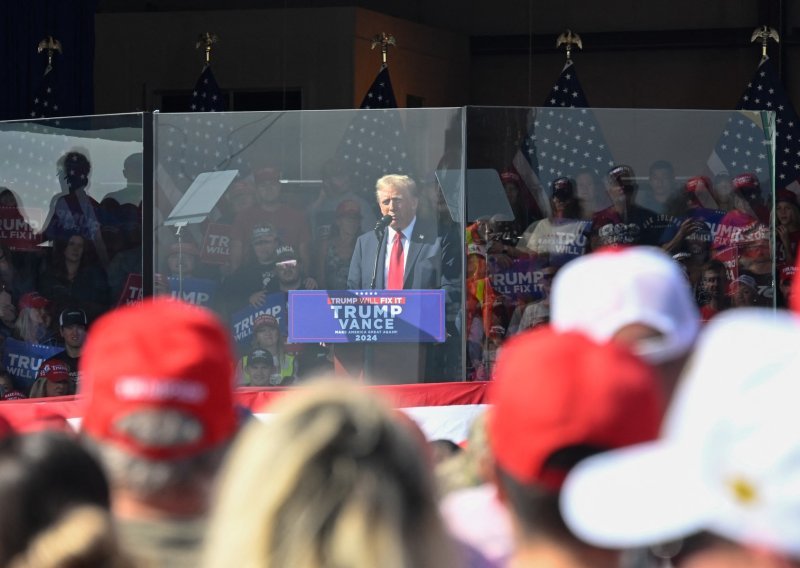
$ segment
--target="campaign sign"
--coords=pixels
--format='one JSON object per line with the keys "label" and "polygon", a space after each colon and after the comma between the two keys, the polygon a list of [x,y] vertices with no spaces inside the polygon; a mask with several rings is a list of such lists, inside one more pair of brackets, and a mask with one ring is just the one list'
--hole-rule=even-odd
{"label": "campaign sign", "polygon": [[4,343],[3,364],[18,389],[25,393],[29,391],[35,380],[37,373],[42,362],[64,349],[60,347],[28,343],[12,338],[7,338]]}
{"label": "campaign sign", "polygon": [[516,259],[506,268],[494,267],[494,271],[489,272],[493,289],[499,294],[511,301],[522,299],[540,298],[544,291],[543,287],[545,276],[545,272],[537,271],[533,262],[527,259]]}
{"label": "campaign sign", "polygon": [[202,261],[212,264],[228,264],[230,261],[231,225],[223,224],[210,223],[207,228],[202,247],[201,256]]}
{"label": "campaign sign", "polygon": [[182,290],[178,277],[169,277],[168,280],[169,289],[172,297],[176,299],[181,299],[185,302],[200,306],[208,306],[215,290],[217,286],[217,282],[209,279],[186,277],[182,278]]}
{"label": "campaign sign", "polygon": [[445,290],[407,290],[289,291],[288,315],[289,341],[299,343],[314,343],[319,342],[336,343],[445,342]]}
{"label": "campaign sign", "polygon": [[281,292],[266,295],[264,305],[258,307],[248,306],[234,313],[231,317],[231,321],[233,336],[237,347],[242,348],[247,346],[253,333],[253,325],[258,316],[265,314],[273,315],[278,321],[280,330],[282,334],[286,335],[287,325],[286,318],[283,317],[285,309],[285,294]]}
{"label": "campaign sign", "polygon": [[43,223],[43,210],[36,208],[30,208],[26,210],[24,215],[17,207],[0,207],[0,242],[11,250],[28,251],[36,251],[41,241],[39,234]]}
{"label": "campaign sign", "polygon": [[135,303],[141,301],[143,297],[142,278],[141,274],[130,273],[117,303],[118,306],[123,306]]}

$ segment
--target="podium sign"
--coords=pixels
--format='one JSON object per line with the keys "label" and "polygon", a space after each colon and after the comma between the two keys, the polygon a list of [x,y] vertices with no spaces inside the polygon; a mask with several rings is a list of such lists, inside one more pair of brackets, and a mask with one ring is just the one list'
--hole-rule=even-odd
{"label": "podium sign", "polygon": [[290,291],[288,303],[288,340],[294,343],[410,343],[445,342],[445,290],[365,290],[333,291],[317,290],[313,291]]}

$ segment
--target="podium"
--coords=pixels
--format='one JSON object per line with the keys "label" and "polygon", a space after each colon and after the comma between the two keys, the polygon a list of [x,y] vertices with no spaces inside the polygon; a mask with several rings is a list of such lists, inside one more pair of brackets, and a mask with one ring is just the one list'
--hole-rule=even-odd
{"label": "podium", "polygon": [[428,350],[431,343],[440,343],[445,341],[445,290],[318,290],[314,291],[293,291],[289,292],[288,313],[289,342],[298,343],[322,342],[333,345],[335,372],[369,384],[399,384],[424,382]]}
{"label": "podium", "polygon": [[355,343],[342,343],[333,346],[334,364],[335,372],[339,375],[347,376],[364,383],[379,385],[419,383],[424,382],[428,345],[411,343],[390,343],[374,345],[367,345]]}

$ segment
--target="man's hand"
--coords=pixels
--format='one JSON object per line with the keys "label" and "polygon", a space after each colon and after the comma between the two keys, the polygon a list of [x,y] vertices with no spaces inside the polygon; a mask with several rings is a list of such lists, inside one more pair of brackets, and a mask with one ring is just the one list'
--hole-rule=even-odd
{"label": "man's hand", "polygon": [[266,296],[267,295],[266,291],[261,291],[253,293],[249,298],[250,305],[257,308],[263,306],[265,302]]}

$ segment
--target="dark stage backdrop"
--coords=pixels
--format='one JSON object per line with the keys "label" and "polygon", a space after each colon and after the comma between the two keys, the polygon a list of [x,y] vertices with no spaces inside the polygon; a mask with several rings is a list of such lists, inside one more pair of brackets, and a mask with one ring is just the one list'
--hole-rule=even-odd
{"label": "dark stage backdrop", "polygon": [[59,102],[60,116],[92,114],[94,105],[93,88],[93,74],[95,39],[94,19],[98,0],[17,0],[0,3],[0,120],[25,118],[29,116],[34,96],[41,82],[46,64],[46,55],[37,53],[37,46],[40,40],[51,34],[61,42],[64,52],[60,55],[55,55],[53,83],[55,99]]}

